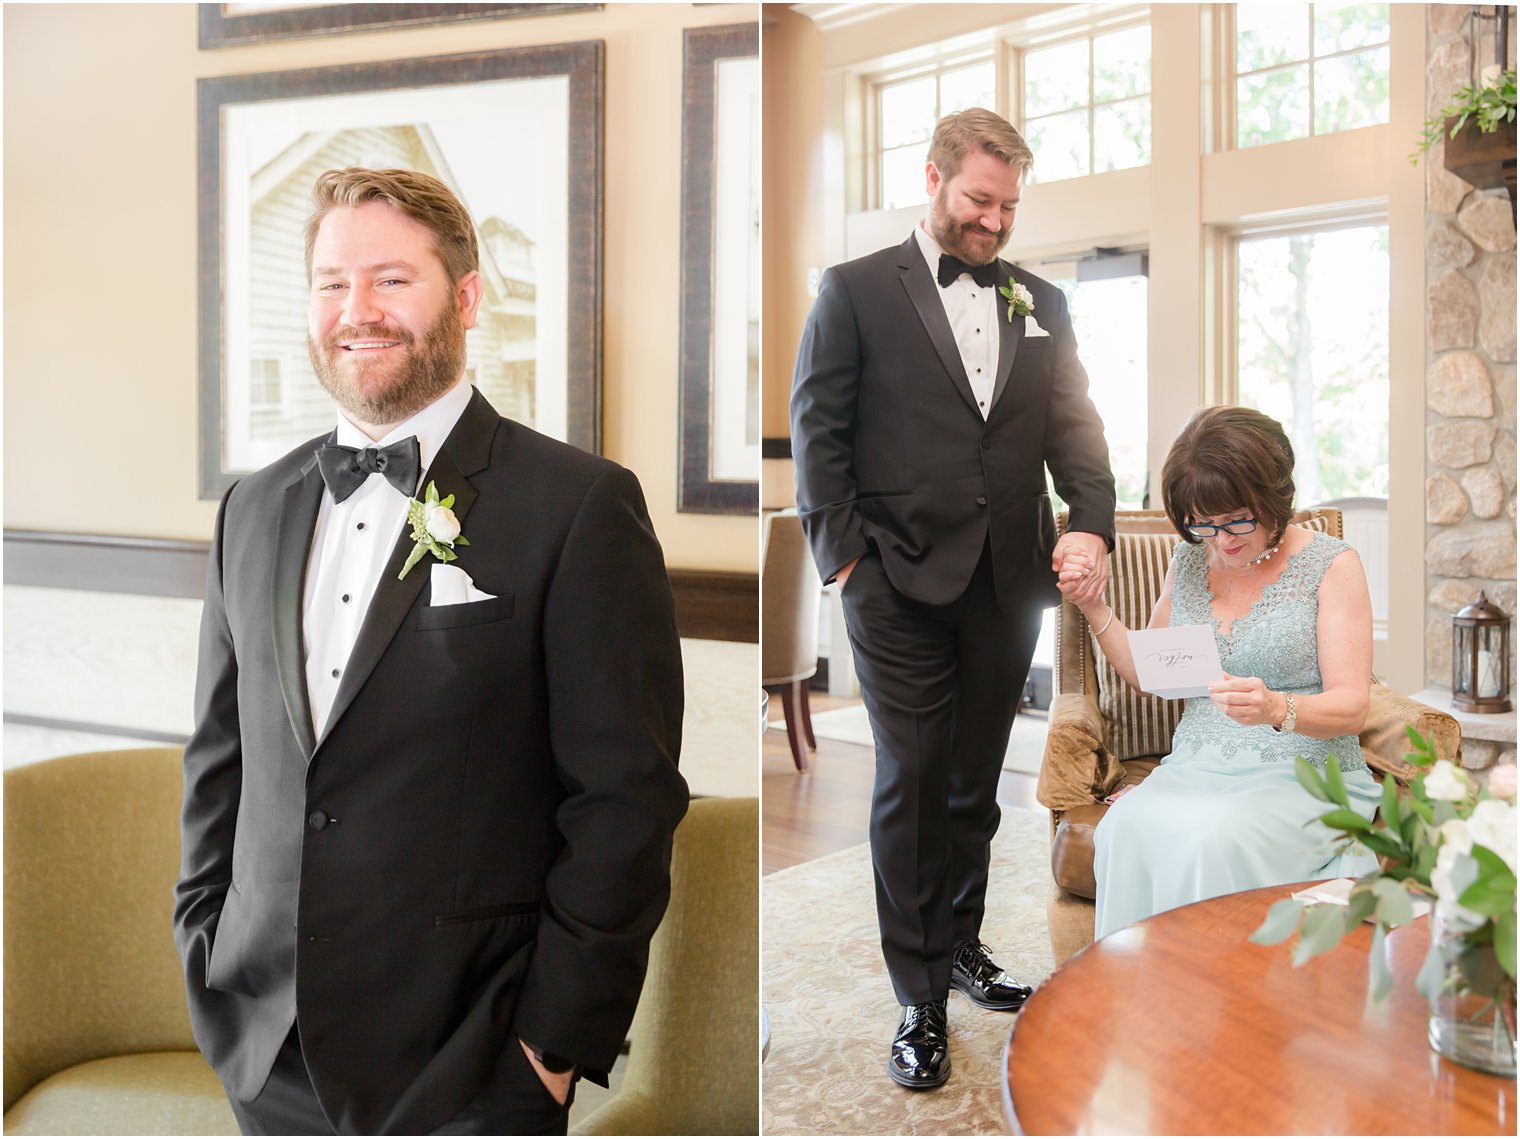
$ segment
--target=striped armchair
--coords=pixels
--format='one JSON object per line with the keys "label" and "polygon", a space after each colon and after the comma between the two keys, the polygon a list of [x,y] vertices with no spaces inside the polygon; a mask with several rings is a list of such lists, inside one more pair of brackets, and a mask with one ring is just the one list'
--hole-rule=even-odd
{"label": "striped armchair", "polygon": [[[1171,740],[1183,707],[1182,701],[1168,701],[1129,689],[1097,651],[1086,621],[1074,605],[1063,603],[1057,615],[1055,689],[1036,797],[1050,810],[1052,882],[1047,906],[1052,947],[1057,965],[1092,942],[1094,929],[1093,832],[1108,808],[1103,799],[1119,786],[1141,783],[1171,749]],[[1163,511],[1118,511],[1108,598],[1120,620],[1130,628],[1144,628],[1158,598],[1178,536]],[[1415,771],[1401,758],[1407,749],[1406,723],[1433,738],[1439,754],[1456,756],[1460,748],[1460,729],[1452,716],[1397,694],[1373,679],[1368,720],[1359,738],[1373,772],[1406,781]],[[1297,513],[1292,523],[1342,537],[1341,511],[1322,509]],[[1068,520],[1063,512],[1057,524],[1063,534]]]}

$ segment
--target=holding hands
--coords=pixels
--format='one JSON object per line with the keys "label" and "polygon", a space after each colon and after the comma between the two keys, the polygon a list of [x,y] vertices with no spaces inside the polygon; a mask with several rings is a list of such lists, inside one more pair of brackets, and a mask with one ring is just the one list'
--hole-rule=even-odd
{"label": "holding hands", "polygon": [[1209,686],[1210,697],[1217,707],[1232,720],[1243,725],[1278,725],[1287,717],[1286,698],[1284,694],[1269,690],[1259,677],[1236,677],[1225,672],[1223,679]]}
{"label": "holding hands", "polygon": [[1109,567],[1107,543],[1100,535],[1073,530],[1060,538],[1052,554],[1052,569],[1058,576],[1057,585],[1064,596],[1084,612],[1101,601],[1109,579]]}

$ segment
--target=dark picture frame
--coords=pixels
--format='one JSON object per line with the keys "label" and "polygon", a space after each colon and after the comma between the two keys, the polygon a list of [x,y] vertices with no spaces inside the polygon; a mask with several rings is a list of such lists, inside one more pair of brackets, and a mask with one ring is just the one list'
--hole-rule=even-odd
{"label": "dark picture frame", "polygon": [[[719,289],[746,287],[730,278],[719,279],[716,203],[718,191],[718,64],[723,60],[759,57],[759,23],[687,29],[684,38],[682,164],[682,300],[680,362],[680,424],[678,486],[679,512],[752,514],[758,511],[758,422],[755,426],[756,454],[753,474],[748,478],[714,475],[714,460],[720,445],[715,428],[718,372],[714,354]],[[757,369],[752,366],[752,382],[757,379]]]}
{"label": "dark picture frame", "polygon": [[[302,173],[305,197],[297,202],[293,185],[282,191],[289,200],[278,233],[279,258],[253,254],[253,208],[256,179],[271,180],[274,158],[261,168],[248,161],[238,168],[230,161],[229,122],[252,122],[251,115],[292,115],[294,107],[320,109],[337,122],[360,102],[327,102],[366,93],[419,105],[425,100],[479,115],[492,99],[511,98],[518,88],[500,81],[550,81],[522,87],[522,95],[548,88],[558,92],[553,112],[500,121],[499,147],[530,129],[547,131],[563,164],[554,163],[552,210],[562,222],[549,253],[500,217],[481,228],[482,272],[494,243],[511,239],[524,258],[540,255],[536,267],[516,276],[498,274],[494,290],[519,311],[527,308],[531,358],[525,366],[530,401],[552,401],[552,434],[595,454],[601,442],[604,44],[599,40],[444,56],[203,79],[198,81],[200,496],[217,499],[242,475],[329,426],[330,422],[293,439],[273,456],[265,454],[273,442],[250,443],[229,424],[252,422],[250,388],[267,383],[239,350],[238,379],[230,380],[228,344],[247,345],[252,306],[234,303],[238,289],[253,296],[256,261],[286,267],[278,298],[286,310],[285,359],[305,371],[301,398],[312,404],[305,340],[304,292],[285,303],[292,263],[304,288],[300,230],[309,201],[310,172]],[[418,140],[430,129],[427,121],[407,120],[386,129]],[[330,128],[301,134],[303,146],[344,135]],[[547,169],[548,159],[534,152],[515,167]],[[498,405],[498,410],[535,426],[535,420]],[[499,165],[510,157],[485,151],[485,160]],[[552,375],[539,364],[552,351]],[[237,281],[229,278],[229,251],[236,266]],[[548,278],[556,287],[539,289],[536,282]],[[501,188],[500,178],[487,180],[493,192]],[[289,133],[305,129],[304,118]],[[248,456],[235,466],[229,457]],[[360,164],[408,165],[392,161]]]}
{"label": "dark picture frame", "polygon": [[402,28],[459,21],[529,17],[601,9],[602,3],[518,3],[364,3],[312,4],[254,12],[227,12],[228,5],[217,3],[199,3],[199,46],[202,50],[324,35]]}

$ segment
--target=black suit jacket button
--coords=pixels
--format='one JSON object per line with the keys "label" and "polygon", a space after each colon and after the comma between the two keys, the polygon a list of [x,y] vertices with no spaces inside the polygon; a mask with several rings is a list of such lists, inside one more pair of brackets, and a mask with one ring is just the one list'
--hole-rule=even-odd
{"label": "black suit jacket button", "polygon": [[976,501],[977,505],[985,507],[988,503],[986,496],[977,496]]}
{"label": "black suit jacket button", "polygon": [[325,811],[319,809],[312,811],[308,817],[308,822],[312,829],[320,831],[326,827],[330,821],[329,817]]}

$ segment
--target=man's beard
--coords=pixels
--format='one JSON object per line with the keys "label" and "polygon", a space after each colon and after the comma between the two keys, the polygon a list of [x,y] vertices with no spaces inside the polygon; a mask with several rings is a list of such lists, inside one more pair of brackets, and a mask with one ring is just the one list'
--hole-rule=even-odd
{"label": "man's beard", "polygon": [[[1011,226],[1002,228],[995,236],[977,222],[958,224],[950,217],[945,202],[948,191],[947,184],[943,184],[931,200],[928,219],[930,234],[943,251],[970,265],[981,265],[993,263],[1013,232]],[[985,235],[983,239],[974,239],[973,234]]]}
{"label": "man's beard", "polygon": [[[458,312],[446,305],[418,344],[412,333],[380,324],[361,326],[337,326],[319,344],[308,335],[309,358],[319,382],[345,412],[360,423],[386,427],[403,421],[435,401],[461,377],[466,359],[465,336]],[[385,350],[386,360],[344,359],[349,351],[341,346],[343,342],[367,339],[395,340],[401,347]],[[365,384],[384,368],[395,373],[380,383]]]}

